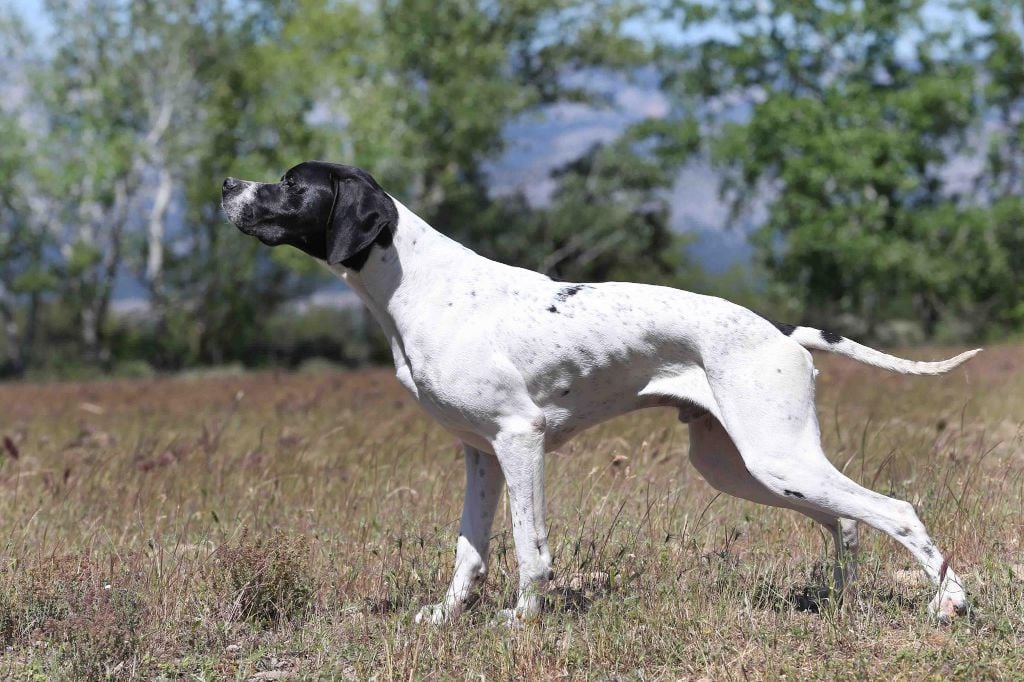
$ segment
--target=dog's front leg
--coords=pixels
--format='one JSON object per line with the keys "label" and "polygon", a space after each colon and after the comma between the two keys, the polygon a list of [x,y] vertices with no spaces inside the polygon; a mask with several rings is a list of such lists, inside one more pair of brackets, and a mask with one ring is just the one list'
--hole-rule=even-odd
{"label": "dog's front leg", "polygon": [[497,459],[492,455],[464,445],[464,453],[466,472],[466,491],[457,547],[454,574],[450,585],[442,602],[422,607],[416,617],[416,622],[441,623],[456,617],[464,610],[475,586],[482,582],[486,574],[486,563],[492,524],[500,494],[503,475]]}
{"label": "dog's front leg", "polygon": [[502,618],[511,625],[523,620],[534,618],[540,613],[542,589],[553,578],[551,557],[547,541],[547,531],[544,516],[544,430],[532,422],[521,429],[501,431],[494,442],[495,451],[506,479],[513,529],[513,534],[519,570],[519,592],[515,609],[502,611]]}

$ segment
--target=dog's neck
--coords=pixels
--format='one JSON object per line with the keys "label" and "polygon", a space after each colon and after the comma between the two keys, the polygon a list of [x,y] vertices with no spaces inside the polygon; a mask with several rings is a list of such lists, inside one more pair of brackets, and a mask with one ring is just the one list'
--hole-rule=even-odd
{"label": "dog's neck", "polygon": [[329,266],[332,271],[344,281],[357,293],[381,326],[391,342],[396,364],[400,365],[405,355],[403,339],[415,334],[419,322],[430,323],[421,304],[424,293],[437,289],[439,272],[458,270],[468,265],[467,260],[484,260],[472,251],[437,231],[400,202],[395,200],[398,217],[391,245],[387,247],[374,246],[364,264],[358,271],[339,265]]}
{"label": "dog's neck", "polygon": [[389,312],[393,316],[399,313],[409,288],[423,283],[428,276],[435,282],[438,267],[450,267],[455,259],[480,258],[475,253],[437,231],[400,202],[394,199],[398,215],[390,246],[373,245],[365,262],[358,271],[339,265],[329,266],[332,271],[350,286],[373,311]]}

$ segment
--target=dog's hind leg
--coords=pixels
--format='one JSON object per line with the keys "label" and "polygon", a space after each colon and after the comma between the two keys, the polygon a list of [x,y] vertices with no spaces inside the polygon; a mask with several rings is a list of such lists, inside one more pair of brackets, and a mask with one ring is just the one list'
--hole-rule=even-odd
{"label": "dog's hind leg", "polygon": [[744,460],[752,475],[776,495],[798,499],[800,505],[820,513],[858,520],[886,533],[909,550],[919,562],[929,579],[940,589],[929,607],[930,614],[945,622],[966,609],[966,596],[960,579],[950,567],[928,534],[912,505],[904,501],[890,498],[862,487],[844,476],[831,465],[820,450],[816,452],[803,451],[787,463],[777,455],[757,450],[748,455],[744,452]]}
{"label": "dog's hind leg", "polygon": [[416,622],[441,623],[456,617],[463,611],[475,587],[482,583],[486,575],[486,564],[492,524],[500,496],[503,479],[501,468],[495,456],[465,445],[464,452],[466,471],[466,491],[456,551],[454,574],[443,601],[437,604],[424,606],[416,616]]}
{"label": "dog's hind leg", "polygon": [[[748,358],[726,358],[721,367],[708,373],[725,429],[735,444],[749,473],[770,492],[796,506],[839,518],[855,519],[884,532],[908,549],[919,562],[929,579],[938,586],[938,593],[929,606],[929,613],[945,621],[966,610],[966,597],[961,581],[932,541],[911,504],[869,490],[848,479],[829,462],[821,449],[820,434],[814,407],[813,369],[809,353],[793,345],[778,344],[767,348],[758,359],[758,367],[751,367]],[[736,375],[735,368],[745,366],[748,373]]]}
{"label": "dog's hind leg", "polygon": [[856,566],[859,541],[857,522],[792,504],[789,499],[774,494],[754,478],[747,469],[733,441],[717,419],[709,413],[689,423],[690,439],[689,460],[711,486],[724,493],[756,503],[799,511],[826,528],[832,536],[835,550],[835,562],[833,576],[834,588],[839,595],[856,578]]}

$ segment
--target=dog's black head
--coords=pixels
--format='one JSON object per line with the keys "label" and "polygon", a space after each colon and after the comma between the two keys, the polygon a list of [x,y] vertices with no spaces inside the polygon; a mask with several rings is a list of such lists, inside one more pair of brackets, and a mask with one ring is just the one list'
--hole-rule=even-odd
{"label": "dog's black head", "polygon": [[399,217],[394,202],[368,173],[354,167],[315,161],[302,163],[288,170],[278,183],[263,183],[226,178],[222,187],[222,206],[229,220],[243,232],[256,237],[269,246],[288,244],[332,265],[340,264],[357,271],[363,266],[374,244],[389,246]]}

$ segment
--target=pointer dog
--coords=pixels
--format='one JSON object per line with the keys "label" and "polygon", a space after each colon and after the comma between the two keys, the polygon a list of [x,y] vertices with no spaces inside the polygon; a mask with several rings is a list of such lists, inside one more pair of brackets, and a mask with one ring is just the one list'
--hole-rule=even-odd
{"label": "pointer dog", "polygon": [[491,528],[503,481],[507,487],[520,578],[517,604],[505,614],[510,623],[539,613],[541,587],[553,577],[544,514],[544,455],[588,427],[631,410],[656,406],[673,407],[690,430],[690,461],[712,486],[723,492],[763,504],[797,510],[829,529],[836,543],[836,586],[853,579],[860,521],[886,533],[912,553],[938,590],[928,611],[943,621],[966,609],[965,591],[909,503],[874,493],[843,476],[823,454],[814,403],[814,369],[808,348],[828,351],[895,372],[932,375],[947,372],[976,354],[976,349],[941,362],[915,362],[891,356],[828,332],[770,321],[724,300],[664,287],[628,283],[572,284],[488,260],[441,234],[384,191],[370,175],[354,167],[308,161],[292,168],[276,184],[225,179],[222,205],[232,224],[268,245],[289,244],[320,260],[356,291],[384,329],[392,348],[398,379],[428,413],[464,442],[467,486],[452,581],[442,602],[422,608],[416,621],[442,622],[457,616],[484,575]]}

